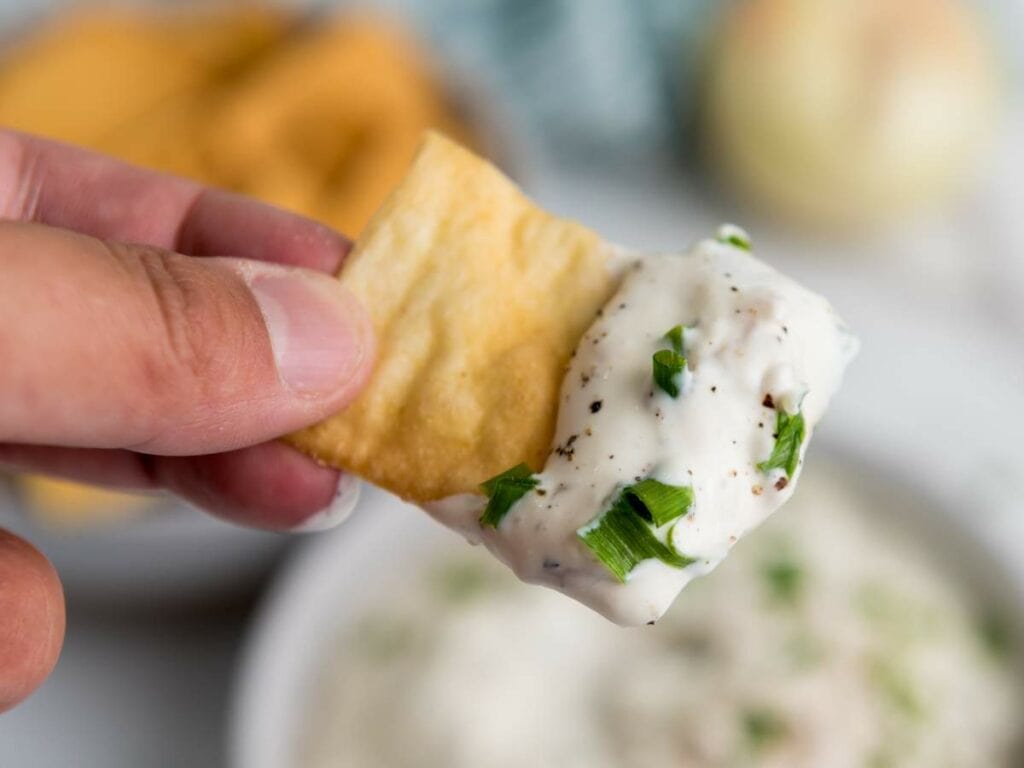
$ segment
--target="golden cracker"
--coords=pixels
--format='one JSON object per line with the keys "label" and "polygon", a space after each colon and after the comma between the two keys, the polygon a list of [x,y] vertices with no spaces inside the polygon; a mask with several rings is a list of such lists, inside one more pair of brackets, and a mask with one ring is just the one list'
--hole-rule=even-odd
{"label": "golden cracker", "polygon": [[426,501],[477,490],[482,481],[522,461],[539,470],[544,464],[556,423],[560,386],[574,347],[617,286],[608,264],[609,248],[593,233],[579,224],[553,217],[534,205],[499,170],[437,133],[428,133],[407,176],[370,222],[340,274],[341,282],[367,306],[377,335],[379,359],[367,388],[349,408],[320,424],[288,437],[295,446],[326,463],[348,470],[409,500]]}

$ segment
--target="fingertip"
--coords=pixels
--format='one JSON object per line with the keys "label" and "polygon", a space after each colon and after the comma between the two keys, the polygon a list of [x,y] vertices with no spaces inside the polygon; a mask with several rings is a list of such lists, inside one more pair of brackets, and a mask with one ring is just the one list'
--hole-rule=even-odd
{"label": "fingertip", "polygon": [[0,712],[9,709],[25,699],[43,682],[56,665],[63,642],[65,627],[65,615],[63,591],[56,571],[44,555],[27,542],[0,529]]}
{"label": "fingertip", "polygon": [[315,513],[296,526],[290,529],[290,532],[302,534],[323,532],[338,527],[351,515],[357,505],[361,495],[361,485],[359,479],[352,475],[342,474],[340,478],[334,495],[329,505],[325,508]]}
{"label": "fingertip", "polygon": [[282,442],[274,441],[235,451],[198,457],[155,457],[153,465],[156,478],[161,485],[206,511],[234,523],[268,530],[291,531],[332,507],[341,488],[341,472],[322,466]]}
{"label": "fingertip", "polygon": [[332,274],[336,273],[351,248],[351,240],[322,223],[244,196],[218,189],[209,188],[202,191],[182,223],[175,249],[182,253],[195,256],[230,256],[301,267]]}

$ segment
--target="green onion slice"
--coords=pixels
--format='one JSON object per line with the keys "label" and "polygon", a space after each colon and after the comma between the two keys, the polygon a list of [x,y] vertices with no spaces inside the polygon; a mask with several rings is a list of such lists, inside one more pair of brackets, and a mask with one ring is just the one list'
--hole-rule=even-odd
{"label": "green onion slice", "polygon": [[752,250],[750,237],[746,231],[734,225],[724,225],[719,230],[717,234],[717,240],[722,243],[731,245],[749,252]]}
{"label": "green onion slice", "polygon": [[776,425],[776,440],[772,453],[768,459],[757,464],[757,468],[764,473],[776,468],[783,469],[788,477],[792,478],[798,465],[800,456],[800,447],[805,437],[805,423],[801,411],[791,416],[780,410],[777,414]]}
{"label": "green onion slice", "polygon": [[653,355],[653,377],[657,386],[673,398],[677,398],[680,392],[678,378],[686,367],[686,358],[673,350],[660,350]]}
{"label": "green onion slice", "polygon": [[622,494],[632,505],[634,509],[641,517],[659,527],[679,518],[688,512],[693,502],[693,492],[691,486],[675,486],[663,483],[653,478],[647,478],[625,489]]}
{"label": "green onion slice", "polygon": [[482,483],[480,487],[489,500],[487,505],[479,520],[482,525],[497,528],[511,507],[527,493],[539,484],[539,479],[533,476],[532,471],[524,462]]}
{"label": "green onion slice", "polygon": [[684,355],[684,334],[685,328],[681,325],[677,325],[668,331],[663,337],[669,341],[673,350],[680,355]]}
{"label": "green onion slice", "polygon": [[676,520],[688,511],[693,499],[692,488],[671,486],[652,479],[646,479],[623,490],[608,511],[576,533],[583,542],[620,582],[625,582],[634,568],[643,560],[656,559],[672,567],[684,568],[696,560],[681,554],[670,544],[662,543],[651,524],[661,525]]}

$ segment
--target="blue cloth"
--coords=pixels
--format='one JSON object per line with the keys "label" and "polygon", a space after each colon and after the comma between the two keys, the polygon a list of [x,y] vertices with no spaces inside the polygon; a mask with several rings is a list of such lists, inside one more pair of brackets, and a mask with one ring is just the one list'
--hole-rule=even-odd
{"label": "blue cloth", "polygon": [[701,40],[705,39],[715,0],[415,0],[380,0],[373,4],[408,16],[452,65],[471,74],[526,121],[527,125],[549,150],[613,163],[627,161],[667,148],[675,140],[678,116],[686,111],[686,82],[692,80]]}
{"label": "blue cloth", "polygon": [[[718,15],[727,4],[726,0],[379,0],[361,3],[393,10],[411,19],[453,65],[472,74],[524,119],[543,146],[564,158],[612,164],[663,156],[681,145],[680,122],[689,119],[696,99],[700,60]],[[1018,0],[976,0],[976,4],[987,14],[1005,53],[1019,66],[1020,41],[1024,35],[1024,5]]]}

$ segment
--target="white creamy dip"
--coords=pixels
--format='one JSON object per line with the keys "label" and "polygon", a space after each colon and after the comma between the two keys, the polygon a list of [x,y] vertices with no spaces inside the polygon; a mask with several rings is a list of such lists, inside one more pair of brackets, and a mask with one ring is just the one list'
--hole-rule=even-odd
{"label": "white creamy dip", "polygon": [[[751,256],[742,244],[747,237],[735,227],[723,227],[718,240],[704,240],[687,254],[622,255],[622,285],[581,340],[565,377],[553,447],[535,488],[513,504],[495,528],[478,522],[487,499],[476,495],[455,496],[426,505],[430,513],[472,541],[481,541],[523,580],[557,588],[620,624],[637,625],[658,620],[689,580],[713,570],[737,540],[781,506],[793,492],[800,467],[788,478],[784,469],[758,470],[773,453],[778,412],[803,415],[806,435],[799,447],[801,460],[814,425],[820,418],[858,344],[826,301]],[[693,502],[686,515],[653,531],[656,537],[695,562],[680,568],[652,558],[640,562],[621,583],[581,540],[580,532],[597,523],[625,488],[645,478],[692,489]],[[657,386],[652,371],[652,355],[671,346],[664,334],[682,325],[686,370],[679,377],[677,398]]]}

